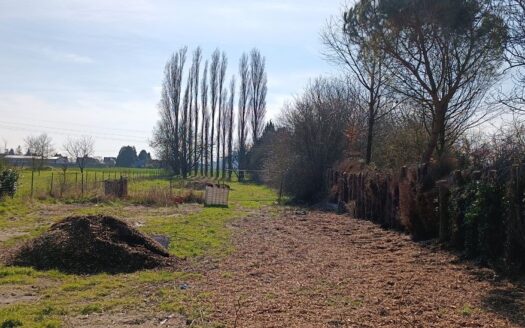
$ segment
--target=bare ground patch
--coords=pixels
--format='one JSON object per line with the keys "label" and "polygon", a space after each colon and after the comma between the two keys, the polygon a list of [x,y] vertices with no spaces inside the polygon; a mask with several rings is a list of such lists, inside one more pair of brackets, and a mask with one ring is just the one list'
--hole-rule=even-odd
{"label": "bare ground patch", "polygon": [[66,324],[68,327],[87,328],[95,328],[118,327],[126,328],[131,327],[142,327],[146,328],[159,327],[169,328],[186,326],[186,321],[182,316],[173,314],[153,314],[149,311],[135,311],[132,313],[127,313],[95,314],[80,316],[73,318],[66,319]]}
{"label": "bare ground patch", "polygon": [[38,299],[39,297],[35,286],[28,287],[24,286],[18,286],[9,286],[0,290],[0,305],[8,305],[23,302],[34,301]]}
{"label": "bare ground patch", "polygon": [[371,223],[333,214],[314,212],[301,216],[290,210],[277,218],[264,213],[233,222],[235,253],[225,259],[201,265],[205,278],[194,288],[210,292],[213,309],[212,320],[230,327],[520,327],[525,326],[525,289],[522,284],[500,281],[494,272],[459,262],[457,257],[430,245],[415,244],[406,236],[395,232],[383,230]]}

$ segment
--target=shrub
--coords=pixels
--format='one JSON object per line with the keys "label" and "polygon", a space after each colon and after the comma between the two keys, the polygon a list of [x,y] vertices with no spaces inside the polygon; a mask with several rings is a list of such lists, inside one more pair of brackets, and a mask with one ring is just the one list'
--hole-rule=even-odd
{"label": "shrub", "polygon": [[0,328],[12,328],[19,327],[23,325],[19,320],[8,319],[8,320],[3,321],[1,325],[0,324]]}
{"label": "shrub", "polygon": [[15,195],[17,188],[19,176],[18,172],[12,169],[7,169],[0,172],[0,198],[2,198],[6,195],[12,197]]}
{"label": "shrub", "polygon": [[452,246],[458,249],[463,249],[465,242],[465,214],[469,205],[473,203],[475,195],[475,188],[464,186],[456,186],[450,190],[451,193],[449,199],[450,199],[448,211],[449,214],[450,240]]}
{"label": "shrub", "polygon": [[521,178],[513,177],[509,186],[508,201],[507,207],[508,211],[505,222],[506,231],[505,252],[505,264],[507,268],[525,271],[525,259],[523,255],[525,252],[525,179]]}
{"label": "shrub", "polygon": [[267,161],[266,166],[270,175],[269,179],[273,185],[279,185],[284,177],[283,187],[285,191],[299,201],[315,202],[321,199],[326,190],[326,169],[340,159],[347,145],[346,130],[353,116],[355,104],[350,88],[344,81],[323,79],[317,79],[310,84],[303,95],[299,97],[285,109],[281,122],[281,126],[276,130],[277,136],[276,141],[272,146],[272,151]]}
{"label": "shrub", "polygon": [[484,180],[480,181],[473,181],[461,186],[454,188],[451,192],[449,207],[451,232],[451,241],[454,246],[465,251],[465,255],[470,258],[477,258],[486,263],[498,261],[504,253],[504,247],[506,238],[505,233],[505,222],[507,204],[504,185],[495,182],[491,180]]}

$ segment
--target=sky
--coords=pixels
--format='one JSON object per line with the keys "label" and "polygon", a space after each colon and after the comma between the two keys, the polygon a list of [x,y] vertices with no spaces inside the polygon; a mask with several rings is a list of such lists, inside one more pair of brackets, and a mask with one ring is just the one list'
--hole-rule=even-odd
{"label": "sky", "polygon": [[228,75],[236,74],[240,55],[256,46],[266,58],[268,79],[267,118],[276,119],[285,103],[301,92],[309,80],[318,76],[334,74],[334,68],[324,59],[320,34],[328,19],[340,12],[343,4],[341,0],[148,0],[0,0],[0,149],[24,146],[24,137],[45,132],[53,138],[55,149],[60,153],[67,139],[89,134],[95,138],[95,152],[97,156],[116,156],[121,146],[129,144],[150,151],[149,142],[152,130],[158,118],[158,104],[165,63],[172,53],[184,45],[191,50],[201,45],[206,59],[217,47],[225,51],[229,58]]}

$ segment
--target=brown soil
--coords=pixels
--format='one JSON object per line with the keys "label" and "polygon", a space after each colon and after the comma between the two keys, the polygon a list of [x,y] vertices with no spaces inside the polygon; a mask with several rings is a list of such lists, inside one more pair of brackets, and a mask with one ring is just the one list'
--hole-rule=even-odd
{"label": "brown soil", "polygon": [[525,327],[525,288],[523,283],[513,283],[500,279],[493,271],[458,261],[457,257],[439,249],[437,245],[415,243],[406,236],[395,232],[383,230],[371,223],[333,214],[314,212],[306,214],[292,211],[276,218],[259,215],[233,223],[236,252],[225,259],[208,264],[199,269],[205,272],[206,278],[193,288],[211,293],[212,321],[222,323],[229,327]]}
{"label": "brown soil", "polygon": [[7,230],[0,231],[0,243],[4,242],[12,238],[20,237],[29,234],[26,232],[22,232],[15,229],[5,229]]}
{"label": "brown soil", "polygon": [[134,327],[151,328],[155,327],[174,328],[186,327],[186,320],[183,319],[181,315],[171,314],[166,314],[154,315],[148,312],[137,311],[133,313],[94,314],[67,319],[65,325],[66,327],[85,328],[105,328],[110,327],[129,328]]}
{"label": "brown soil", "polygon": [[31,266],[40,269],[56,269],[66,272],[85,274],[104,272],[112,273],[131,272],[142,269],[148,269],[171,264],[171,259],[168,253],[156,242],[121,220],[106,216],[80,216],[76,217],[70,217],[52,225],[48,231],[41,236],[26,243],[12,252],[8,257],[6,262],[10,265]]}
{"label": "brown soil", "polygon": [[0,305],[6,305],[15,304],[21,302],[34,301],[38,299],[37,289],[36,286],[27,287],[25,286],[13,286],[6,289],[2,289],[0,292]]}

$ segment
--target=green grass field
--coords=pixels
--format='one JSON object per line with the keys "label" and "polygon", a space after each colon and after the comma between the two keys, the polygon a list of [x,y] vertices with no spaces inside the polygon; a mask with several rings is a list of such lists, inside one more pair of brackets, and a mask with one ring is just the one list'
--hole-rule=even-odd
{"label": "green grass field", "polygon": [[[163,313],[182,313],[189,319],[207,314],[210,307],[205,294],[182,291],[176,286],[181,283],[191,283],[202,277],[194,272],[176,272],[164,270],[135,272],[131,274],[79,276],[52,271],[41,272],[30,268],[20,268],[0,266],[0,297],[11,298],[13,302],[0,302],[0,327],[14,327],[21,324],[25,327],[59,327],[67,325],[69,319],[94,313],[109,313],[126,310],[137,311],[155,311]],[[201,256],[218,257],[231,253],[230,231],[227,225],[231,220],[245,216],[252,212],[275,204],[276,196],[272,190],[262,186],[232,182],[229,208],[206,207],[196,204],[185,204],[178,206],[144,206],[125,201],[102,202],[97,204],[78,202],[67,203],[50,198],[29,200],[24,194],[0,202],[0,252],[42,233],[53,223],[67,216],[85,214],[104,214],[126,219],[146,234],[160,234],[170,238],[169,252],[190,262],[197,261]],[[136,188],[149,188],[153,186],[167,186],[170,180],[154,179],[137,182]],[[51,172],[42,171],[38,184],[50,176]],[[23,172],[21,181],[23,189],[28,180],[27,172]]]}

